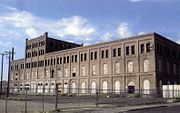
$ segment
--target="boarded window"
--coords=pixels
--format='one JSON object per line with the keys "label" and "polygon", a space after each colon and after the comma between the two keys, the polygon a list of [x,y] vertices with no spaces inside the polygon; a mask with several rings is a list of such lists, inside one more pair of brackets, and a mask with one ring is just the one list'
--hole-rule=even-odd
{"label": "boarded window", "polygon": [[144,94],[150,94],[150,85],[149,80],[144,80],[143,85],[144,90]]}
{"label": "boarded window", "polygon": [[103,67],[104,74],[107,74],[108,72],[108,65],[106,64],[104,64]]}
{"label": "boarded window", "polygon": [[120,83],[117,79],[114,84],[114,92],[117,94],[121,93],[120,92]]}
{"label": "boarded window", "polygon": [[149,70],[149,60],[144,60],[144,72],[148,72]]}
{"label": "boarded window", "polygon": [[128,64],[127,69],[129,73],[132,73],[133,71],[133,62],[128,62]]}
{"label": "boarded window", "polygon": [[103,81],[102,87],[103,91],[103,93],[107,93],[108,91],[108,82],[107,81]]}
{"label": "boarded window", "polygon": [[120,63],[118,62],[119,63],[115,63],[115,72],[116,74],[120,73]]}
{"label": "boarded window", "polygon": [[91,93],[95,94],[96,92],[96,82],[93,81],[91,85],[92,91],[91,89]]}

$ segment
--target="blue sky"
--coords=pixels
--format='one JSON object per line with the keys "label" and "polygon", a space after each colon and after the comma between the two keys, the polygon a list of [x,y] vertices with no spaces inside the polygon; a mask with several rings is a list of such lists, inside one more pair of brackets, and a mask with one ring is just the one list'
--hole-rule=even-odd
{"label": "blue sky", "polygon": [[32,38],[41,35],[45,32],[49,32],[49,36],[55,38],[80,43],[88,44],[95,43],[123,38],[129,36],[151,32],[156,32],[161,34],[177,42],[180,42],[180,0],[0,0],[0,52],[10,50],[12,46],[15,47],[16,54],[15,57],[18,58],[23,58],[24,56],[25,38]]}

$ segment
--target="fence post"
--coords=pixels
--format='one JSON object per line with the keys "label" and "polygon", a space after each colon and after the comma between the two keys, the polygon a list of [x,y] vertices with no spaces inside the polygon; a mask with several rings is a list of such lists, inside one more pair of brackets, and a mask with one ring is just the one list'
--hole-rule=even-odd
{"label": "fence post", "polygon": [[77,89],[78,91],[78,109],[80,106],[80,96],[79,98],[80,94],[79,96],[80,90],[79,85]]}
{"label": "fence post", "polygon": [[55,91],[55,111],[59,110],[58,109],[58,84],[56,84]]}
{"label": "fence post", "polygon": [[42,99],[42,112],[44,112],[44,105],[45,107],[44,102],[45,104],[44,99],[45,87],[43,84],[43,88]]}
{"label": "fence post", "polygon": [[25,113],[27,113],[27,90],[29,89],[25,88]]}
{"label": "fence post", "polygon": [[98,89],[96,89],[96,104],[95,102],[97,108],[98,106]]}
{"label": "fence post", "polygon": [[111,98],[111,105],[113,105],[113,89],[114,88],[110,89],[111,91],[111,95],[110,93],[109,98]]}
{"label": "fence post", "polygon": [[172,95],[173,100],[174,98],[174,93],[175,95],[174,90],[174,86],[173,84],[173,88],[172,91],[173,89]]}
{"label": "fence post", "polygon": [[8,98],[6,95],[5,106],[5,113],[9,113],[7,111],[7,100],[8,102],[7,98]]}

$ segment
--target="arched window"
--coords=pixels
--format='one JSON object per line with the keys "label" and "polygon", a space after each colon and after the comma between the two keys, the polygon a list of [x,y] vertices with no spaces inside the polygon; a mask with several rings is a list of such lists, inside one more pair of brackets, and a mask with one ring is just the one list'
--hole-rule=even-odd
{"label": "arched window", "polygon": [[47,82],[45,82],[45,93],[49,93],[49,83]]}
{"label": "arched window", "polygon": [[85,76],[86,74],[86,67],[84,66],[81,67],[82,71],[81,69],[82,76]]}
{"label": "arched window", "polygon": [[72,69],[72,76],[75,77],[76,75],[76,68],[74,66]]}
{"label": "arched window", "polygon": [[109,65],[105,64],[104,63],[103,68],[104,75],[108,73],[108,66]]}
{"label": "arched window", "polygon": [[37,72],[32,72],[32,78],[35,79],[37,78]]}
{"label": "arched window", "polygon": [[76,93],[76,83],[74,81],[72,84],[72,93]]}
{"label": "arched window", "polygon": [[96,82],[93,81],[91,85],[92,91],[91,89],[91,93],[94,93],[92,94],[96,93]]}
{"label": "arched window", "polygon": [[177,74],[176,68],[176,64],[173,64],[173,74]]}
{"label": "arched window", "polygon": [[26,73],[27,75],[26,79],[30,79],[30,73],[28,72]]}
{"label": "arched window", "polygon": [[46,77],[49,77],[49,70],[46,70]]}
{"label": "arched window", "polygon": [[55,83],[51,83],[50,89],[50,93],[54,93],[55,89]]}
{"label": "arched window", "polygon": [[36,88],[38,88],[37,92],[40,93],[44,92],[43,91],[43,83],[38,83],[38,87]]}
{"label": "arched window", "polygon": [[66,93],[68,93],[68,84],[66,83],[65,82],[63,92]]}
{"label": "arched window", "polygon": [[65,77],[69,76],[68,75],[68,69],[69,68],[65,67],[64,72]]}
{"label": "arched window", "polygon": [[108,87],[108,82],[107,81],[103,81],[102,88],[103,89],[103,93],[107,93]]}
{"label": "arched window", "polygon": [[170,73],[170,64],[171,63],[167,62],[167,73]]}
{"label": "arched window", "polygon": [[159,82],[159,90],[162,91],[162,88],[163,84],[161,79]]}
{"label": "arched window", "polygon": [[169,84],[167,85],[171,85],[171,82],[170,81],[166,82]]}
{"label": "arched window", "polygon": [[120,73],[120,63],[118,62],[116,63],[115,64],[115,72],[116,74]]}
{"label": "arched window", "polygon": [[149,60],[144,60],[144,67],[143,65],[144,69],[144,72],[148,72],[149,70]]}
{"label": "arched window", "polygon": [[150,84],[149,80],[144,80],[143,82],[144,94],[150,94]]}
{"label": "arched window", "polygon": [[[31,91],[32,93],[36,93],[36,83],[31,83]],[[20,90],[22,87],[22,85],[20,85]]]}
{"label": "arched window", "polygon": [[76,69],[77,68],[73,67],[72,72],[75,73],[76,73]]}
{"label": "arched window", "polygon": [[58,69],[57,71],[57,75],[58,77],[62,77],[62,73],[61,69]]}
{"label": "arched window", "polygon": [[20,79],[23,80],[24,78],[24,72],[22,72],[21,75]]}
{"label": "arched window", "polygon": [[96,73],[96,65],[92,65],[92,75],[95,75]]}
{"label": "arched window", "polygon": [[128,63],[127,71],[130,73],[134,72],[133,71],[133,62],[131,61],[129,62]]}
{"label": "arched window", "polygon": [[86,89],[86,86],[85,82],[82,82],[81,85],[81,89],[82,93],[85,93],[86,92],[85,87]]}
{"label": "arched window", "polygon": [[120,83],[117,79],[114,84],[114,89],[116,90],[114,90],[116,94],[120,93]]}
{"label": "arched window", "polygon": [[158,60],[158,71],[161,72],[162,72],[162,62],[159,58]]}

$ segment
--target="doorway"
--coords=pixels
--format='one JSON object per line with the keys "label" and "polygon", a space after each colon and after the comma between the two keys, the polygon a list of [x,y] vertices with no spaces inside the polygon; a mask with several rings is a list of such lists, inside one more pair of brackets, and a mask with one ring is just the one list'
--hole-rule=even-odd
{"label": "doorway", "polygon": [[128,94],[134,94],[135,90],[135,86],[128,86]]}

